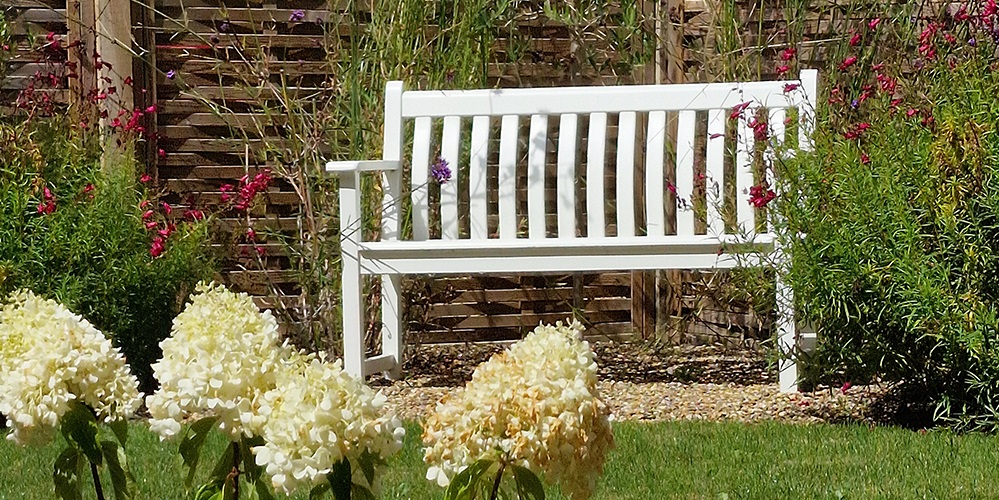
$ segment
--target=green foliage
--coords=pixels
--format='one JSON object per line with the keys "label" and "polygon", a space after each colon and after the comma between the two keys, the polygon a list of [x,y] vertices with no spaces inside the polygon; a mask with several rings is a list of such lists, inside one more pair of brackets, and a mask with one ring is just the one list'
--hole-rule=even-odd
{"label": "green foliage", "polygon": [[122,349],[146,393],[155,386],[149,365],[160,357],[158,343],[169,334],[171,322],[187,290],[200,279],[210,276],[211,268],[205,248],[206,225],[177,222],[177,230],[170,236],[166,251],[156,259],[150,254],[151,232],[144,228],[140,203],[153,195],[136,183],[135,164],[122,155],[108,155],[102,167],[101,148],[95,141],[72,136],[66,123],[57,119],[47,120],[36,119],[30,122],[0,123],[0,295],[23,287],[56,299],[110,335]]}
{"label": "green foliage", "polygon": [[83,498],[84,483],[82,479],[84,468],[89,464],[92,475],[94,488],[98,498],[103,498],[103,490],[99,473],[100,469],[106,469],[110,477],[115,500],[129,500],[133,498],[132,494],[134,479],[128,469],[124,447],[127,437],[127,426],[122,422],[114,425],[115,440],[104,439],[99,441],[99,426],[92,409],[80,403],[73,403],[69,411],[63,416],[60,426],[66,445],[55,461],[53,479],[56,495],[63,500],[78,500]]}
{"label": "green foliage", "polygon": [[[821,327],[819,353],[814,357],[820,380],[879,379],[911,385],[926,409],[936,407],[936,419],[964,428],[995,429],[999,422],[992,396],[999,384],[999,216],[999,84],[993,39],[970,22],[949,18],[927,25],[883,24],[877,30],[860,27],[864,39],[827,73],[828,105],[816,132],[817,151],[799,160],[778,166],[785,194],[779,204],[787,219],[786,233],[805,237],[789,239],[793,257],[792,280],[805,318]],[[916,55],[912,67],[898,64]]]}
{"label": "green foliage", "polygon": [[[542,483],[536,474],[529,469],[518,465],[502,461],[482,459],[467,467],[453,478],[444,492],[443,500],[468,500],[483,499],[494,500],[498,498],[503,498],[527,500],[545,500],[545,493]],[[509,481],[503,481],[510,475],[506,473],[508,469],[512,471],[513,481],[512,490]]]}

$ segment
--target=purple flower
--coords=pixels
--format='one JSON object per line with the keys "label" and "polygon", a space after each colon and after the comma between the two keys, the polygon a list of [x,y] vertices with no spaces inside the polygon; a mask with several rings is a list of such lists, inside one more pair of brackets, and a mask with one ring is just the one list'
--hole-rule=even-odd
{"label": "purple flower", "polygon": [[302,21],[305,16],[304,10],[299,9],[293,11],[289,17],[289,21],[294,22]]}
{"label": "purple flower", "polygon": [[852,103],[851,101],[851,106],[854,110],[855,109],[859,108],[860,104],[860,101],[857,99],[853,99]]}
{"label": "purple flower", "polygon": [[229,23],[227,22],[223,22],[219,25],[219,29],[218,27],[220,33],[225,33],[230,31],[231,27]]}
{"label": "purple flower", "polygon": [[972,38],[968,40],[968,44],[973,47],[977,45],[977,42],[975,38]]}
{"label": "purple flower", "polygon": [[175,77],[176,73],[175,70],[170,69],[165,75],[167,79],[171,79],[171,80]]}
{"label": "purple flower", "polygon": [[447,161],[441,157],[437,157],[431,167],[431,176],[440,184],[444,184],[450,180],[451,180],[452,174]]}

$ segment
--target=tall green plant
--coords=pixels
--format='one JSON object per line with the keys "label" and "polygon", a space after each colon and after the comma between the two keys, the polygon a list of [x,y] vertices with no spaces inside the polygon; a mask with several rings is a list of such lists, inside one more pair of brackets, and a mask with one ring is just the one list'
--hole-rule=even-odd
{"label": "tall green plant", "polygon": [[792,278],[805,318],[822,326],[817,362],[826,378],[874,378],[907,384],[926,408],[934,408],[937,419],[968,428],[995,428],[999,422],[991,397],[999,387],[999,310],[995,307],[999,294],[999,126],[999,81],[992,28],[998,24],[994,2],[977,11],[964,7],[919,26],[908,20],[873,18],[857,28],[845,54],[827,74],[829,95],[816,135],[816,152],[799,160],[778,165],[785,183],[779,205],[787,220],[786,233],[805,237],[788,239],[793,251]]}

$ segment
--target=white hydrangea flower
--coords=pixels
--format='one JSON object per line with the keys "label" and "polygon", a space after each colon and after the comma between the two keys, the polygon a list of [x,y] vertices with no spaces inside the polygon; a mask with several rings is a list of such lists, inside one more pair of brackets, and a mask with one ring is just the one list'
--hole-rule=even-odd
{"label": "white hydrangea flower", "polygon": [[262,406],[264,393],[275,386],[276,376],[283,364],[288,364],[292,350],[287,344],[280,344],[277,322],[269,311],[261,313],[246,293],[235,294],[219,284],[201,284],[196,289],[197,293],[173,322],[171,336],[161,342],[163,358],[152,366],[161,387],[145,400],[151,415],[150,428],[164,439],[180,433],[182,420],[193,414],[218,416],[220,428],[234,440],[259,434],[267,416],[267,409]]}
{"label": "white hydrangea flower", "polygon": [[111,345],[111,341],[87,321],[53,300],[43,299],[28,291],[20,291],[10,297],[0,313],[0,412],[9,418],[12,431],[7,438],[21,445],[31,442],[45,443],[49,440],[72,402],[80,401],[94,410],[99,420],[109,422],[126,418],[135,412],[141,403],[137,378],[131,374],[121,351]]}
{"label": "white hydrangea flower", "polygon": [[295,363],[290,363],[278,374],[277,387],[263,396],[263,404],[270,416],[261,430],[265,445],[253,448],[256,463],[264,468],[275,490],[289,495],[300,487],[311,487],[325,480],[325,476],[343,457],[351,461],[355,481],[364,480],[358,465],[358,457],[365,451],[383,459],[400,450],[405,431],[400,420],[393,415],[384,415],[382,411],[386,399],[381,392],[377,393],[343,370],[340,360],[329,362],[311,355],[297,355]]}
{"label": "white hydrangea flower", "polygon": [[597,367],[594,356],[587,342],[582,341],[582,325],[574,321],[569,324],[543,325],[504,352],[477,367],[465,388],[445,397],[424,424],[425,461],[429,466],[426,478],[446,487],[454,475],[480,459],[507,460],[543,474],[547,480],[561,484],[563,490],[573,498],[588,498],[602,469],[606,453],[613,445],[608,408],[600,398],[596,387]]}

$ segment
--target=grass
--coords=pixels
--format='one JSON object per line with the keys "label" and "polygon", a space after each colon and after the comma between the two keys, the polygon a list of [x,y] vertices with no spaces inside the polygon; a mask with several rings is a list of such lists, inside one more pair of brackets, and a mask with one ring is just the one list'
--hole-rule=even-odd
{"label": "grass", "polygon": [[[668,423],[617,423],[614,428],[617,447],[611,454],[594,499],[709,498],[994,498],[999,480],[999,448],[994,437],[980,434],[958,435],[943,431],[922,434],[894,428],[847,425],[811,425],[676,422]],[[182,474],[175,443],[161,443],[141,425],[133,426],[128,450],[139,499],[182,499]],[[56,443],[40,450],[21,449],[4,440],[0,446],[0,499],[52,499],[51,467],[58,450]],[[382,483],[382,498],[395,499],[440,498],[442,490],[423,479],[418,425],[408,423],[405,449],[392,460]],[[216,433],[205,451],[214,455],[225,443]],[[553,489],[548,498],[564,498]]]}

